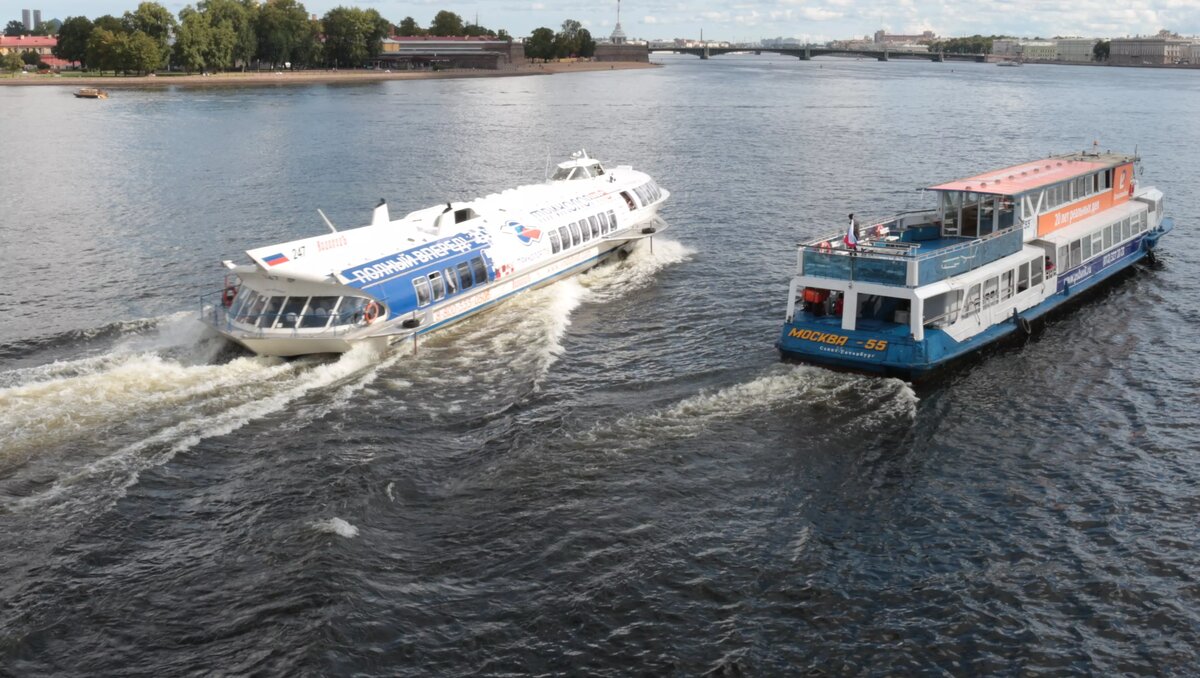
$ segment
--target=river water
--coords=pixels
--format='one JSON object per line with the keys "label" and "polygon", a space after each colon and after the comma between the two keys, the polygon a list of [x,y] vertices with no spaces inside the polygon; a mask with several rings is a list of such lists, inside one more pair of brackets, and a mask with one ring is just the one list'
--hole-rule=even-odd
{"label": "river water", "polygon": [[[769,57],[663,57],[665,69],[515,78],[253,88],[116,90],[108,101],[73,100],[66,88],[1,88],[0,211],[0,497],[0,675],[72,675],[853,674],[1192,674],[1200,661],[1200,463],[1197,250],[1188,247],[1200,205],[1200,83],[1194,72],[829,59],[804,62]],[[915,188],[1052,153],[1090,148],[1092,143],[1144,157],[1142,181],[1162,187],[1178,229],[1163,241],[1159,265],[1141,268],[1021,346],[997,353],[930,388],[779,363],[774,348],[798,239],[839,227],[848,211],[871,216],[933,203]],[[323,232],[318,206],[338,225],[364,224],[381,196],[398,213],[542,179],[547,164],[582,146],[599,158],[643,168],[674,193],[663,214],[673,228],[623,262],[527,295],[427,340],[419,348],[288,361],[251,357],[206,334],[194,319],[198,294],[220,288],[222,261],[252,247]]]}

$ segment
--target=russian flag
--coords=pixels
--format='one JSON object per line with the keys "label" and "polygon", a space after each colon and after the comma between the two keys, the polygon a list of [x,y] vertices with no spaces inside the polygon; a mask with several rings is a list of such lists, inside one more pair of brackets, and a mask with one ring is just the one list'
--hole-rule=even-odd
{"label": "russian flag", "polygon": [[267,265],[272,267],[276,265],[288,262],[290,260],[282,253],[278,253],[263,258],[263,260]]}
{"label": "russian flag", "polygon": [[855,221],[851,217],[849,224],[847,233],[844,238],[844,242],[849,249],[855,249],[858,242],[858,240]]}

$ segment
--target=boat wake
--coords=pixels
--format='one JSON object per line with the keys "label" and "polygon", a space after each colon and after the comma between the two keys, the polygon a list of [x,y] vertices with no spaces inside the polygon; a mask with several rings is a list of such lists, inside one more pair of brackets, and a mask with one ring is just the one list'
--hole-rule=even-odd
{"label": "boat wake", "polygon": [[790,417],[819,417],[827,429],[850,432],[876,429],[898,420],[910,422],[916,417],[918,397],[909,384],[900,380],[858,376],[835,373],[818,367],[778,364],[750,381],[695,395],[653,411],[628,415],[613,422],[600,424],[581,435],[582,441],[611,449],[653,447],[668,439],[685,439],[709,434],[727,423],[744,425],[746,421],[761,418],[768,422]]}
{"label": "boat wake", "polygon": [[[0,513],[60,508],[92,510],[121,498],[145,469],[162,464],[206,439],[226,435],[286,409],[289,427],[301,426],[330,412],[384,395],[393,416],[407,412],[432,418],[460,416],[464,409],[483,407],[482,415],[504,411],[537,390],[560,355],[573,312],[582,302],[609,300],[646,285],[656,271],[689,255],[685,247],[666,241],[656,243],[653,254],[643,243],[624,261],[583,278],[574,277],[518,297],[482,315],[424,339],[416,349],[409,343],[395,344],[382,356],[363,345],[335,359],[313,357],[291,360],[247,356],[207,330],[188,313],[122,324],[121,329],[105,329],[108,345],[103,353],[0,372]],[[414,393],[438,392],[439,398],[408,398]]]}

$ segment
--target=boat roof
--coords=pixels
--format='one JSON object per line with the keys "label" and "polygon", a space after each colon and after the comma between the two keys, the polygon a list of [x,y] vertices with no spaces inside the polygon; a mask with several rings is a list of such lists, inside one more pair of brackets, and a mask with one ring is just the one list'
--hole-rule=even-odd
{"label": "boat roof", "polygon": [[1083,175],[1135,161],[1136,156],[1107,152],[1080,152],[1049,157],[1004,168],[930,187],[928,190],[945,191],[964,191],[1000,195],[1016,195]]}

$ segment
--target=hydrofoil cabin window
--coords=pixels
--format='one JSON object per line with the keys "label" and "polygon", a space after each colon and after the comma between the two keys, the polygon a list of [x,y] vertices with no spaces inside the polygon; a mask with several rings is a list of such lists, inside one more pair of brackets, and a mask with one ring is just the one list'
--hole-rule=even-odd
{"label": "hydrofoil cabin window", "polygon": [[433,292],[433,301],[439,301],[445,297],[445,287],[440,273],[436,271],[427,275]]}
{"label": "hydrofoil cabin window", "polygon": [[561,251],[561,242],[559,234],[556,230],[549,230],[549,236],[552,252],[553,253],[557,253]]}
{"label": "hydrofoil cabin window", "polygon": [[466,222],[479,216],[472,208],[462,208],[455,211],[455,224]]}
{"label": "hydrofoil cabin window", "polygon": [[571,242],[572,248],[582,243],[582,237],[577,223],[572,223],[568,225],[571,233]]}
{"label": "hydrofoil cabin window", "polygon": [[609,210],[607,213],[610,225],[610,230],[616,230],[618,227],[615,211]]}
{"label": "hydrofoil cabin window", "polygon": [[569,229],[565,226],[564,226],[557,229],[562,243],[562,249],[569,249],[572,245]]}
{"label": "hydrofoil cabin window", "polygon": [[428,279],[422,276],[414,279],[413,282],[418,302],[418,306],[425,306],[431,302],[431,293]]}
{"label": "hydrofoil cabin window", "polygon": [[456,265],[457,273],[461,283],[461,287],[464,291],[471,288],[474,283],[472,273],[469,266],[466,262],[462,262]]}
{"label": "hydrofoil cabin window", "polygon": [[362,319],[364,310],[368,300],[361,297],[344,297],[339,307],[337,314],[337,324],[354,324],[359,323]]}
{"label": "hydrofoil cabin window", "polygon": [[274,327],[275,321],[285,301],[286,297],[271,297],[269,302],[265,311],[261,316],[258,326],[262,328],[267,329]]}
{"label": "hydrofoil cabin window", "polygon": [[624,199],[629,210],[632,211],[637,208],[635,203],[633,199],[630,194],[626,191],[622,191],[620,194]]}
{"label": "hydrofoil cabin window", "polygon": [[447,289],[447,296],[452,295],[457,293],[458,287],[455,272],[450,268],[443,269],[443,275]]}
{"label": "hydrofoil cabin window", "polygon": [[602,232],[599,224],[599,220],[596,215],[588,216],[588,220],[592,235],[594,239],[602,235]]}
{"label": "hydrofoil cabin window", "polygon": [[476,256],[471,259],[470,263],[472,270],[475,284],[485,284],[489,279],[487,269],[482,257]]}
{"label": "hydrofoil cabin window", "polygon": [[332,315],[332,311],[338,300],[338,297],[313,297],[310,301],[308,307],[305,311],[301,321],[300,328],[323,328],[327,326]]}

